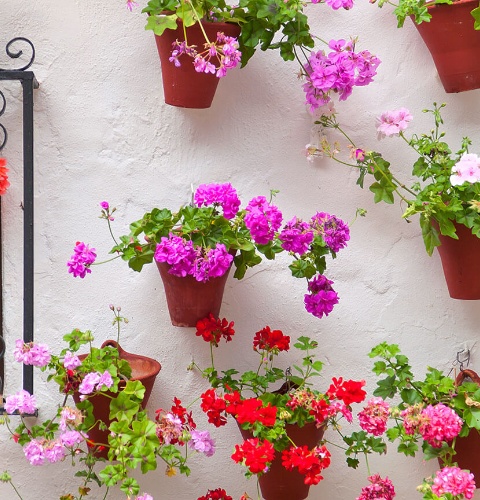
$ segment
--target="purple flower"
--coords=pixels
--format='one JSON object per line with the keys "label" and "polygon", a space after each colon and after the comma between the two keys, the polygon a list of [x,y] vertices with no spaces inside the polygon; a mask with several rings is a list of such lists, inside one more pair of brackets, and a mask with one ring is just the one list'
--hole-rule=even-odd
{"label": "purple flower", "polygon": [[28,391],[22,390],[11,396],[6,396],[5,409],[6,413],[14,413],[16,409],[22,414],[34,414],[36,407],[36,400],[34,395],[30,395]]}
{"label": "purple flower", "polygon": [[104,386],[108,388],[111,388],[113,384],[113,380],[110,373],[106,370],[103,374],[101,374],[100,378],[96,387],[97,390],[101,390],[102,386]]}
{"label": "purple flower", "polygon": [[89,269],[90,265],[94,263],[96,256],[95,249],[90,247],[82,242],[77,242],[77,243],[74,249],[74,253],[71,257],[67,264],[68,268],[69,268],[68,272],[73,274],[74,277],[79,277],[84,278],[87,273],[91,273],[91,270]]}
{"label": "purple flower", "polygon": [[204,252],[198,246],[198,256],[195,261],[194,268],[192,273],[196,280],[200,282],[205,282],[212,278],[223,276],[229,269],[233,260],[233,256],[229,253],[224,244],[217,243],[215,248],[211,249],[204,256]]}
{"label": "purple flower", "polygon": [[109,203],[107,201],[104,201],[100,202],[100,205],[102,209],[108,211],[109,209]]}
{"label": "purple flower", "polygon": [[25,456],[29,461],[31,465],[42,465],[45,461],[45,455],[43,445],[43,441],[33,439],[23,447],[23,449]]}
{"label": "purple flower", "polygon": [[184,277],[192,273],[196,254],[192,241],[186,240],[171,233],[168,238],[163,236],[157,245],[154,257],[157,262],[164,262],[170,265],[169,273],[179,277]]}
{"label": "purple flower", "polygon": [[152,496],[146,493],[144,493],[140,496],[138,496],[134,499],[137,500],[154,500]]}
{"label": "purple flower", "polygon": [[215,442],[211,437],[209,431],[201,431],[191,430],[191,439],[188,443],[189,447],[190,447],[199,452],[204,454],[208,457],[212,456],[215,452]]}
{"label": "purple flower", "polygon": [[47,441],[43,446],[44,453],[45,457],[50,463],[54,463],[63,460],[65,457],[65,451],[63,445],[60,440],[56,439],[56,440]]}
{"label": "purple flower", "polygon": [[282,221],[282,214],[278,208],[268,202],[264,196],[258,196],[260,197],[253,198],[246,207],[245,224],[250,231],[253,240],[258,244],[264,245],[269,243],[274,237],[275,233],[281,225]]}
{"label": "purple flower", "polygon": [[90,394],[95,390],[96,386],[100,380],[101,374],[97,372],[93,372],[86,374],[79,386],[78,391],[82,394],[86,395]]}
{"label": "purple flower", "polygon": [[81,362],[77,355],[76,355],[69,351],[67,351],[64,357],[63,366],[67,369],[73,370],[74,369],[81,365]]}
{"label": "purple flower", "polygon": [[327,213],[318,212],[311,218],[311,226],[314,231],[322,237],[332,252],[336,253],[341,249],[345,247],[350,238],[349,226],[343,221],[335,216]]}
{"label": "purple flower", "polygon": [[294,217],[284,227],[279,235],[279,238],[282,242],[281,246],[284,250],[296,253],[302,255],[308,251],[310,243],[313,241],[314,235],[312,230],[309,224]]}
{"label": "purple flower", "polygon": [[195,205],[199,207],[212,205],[217,206],[221,206],[223,210],[223,214],[226,219],[230,219],[234,218],[238,211],[241,203],[237,195],[235,188],[229,183],[223,184],[203,184],[198,187],[195,193],[194,198]]}
{"label": "purple flower", "polygon": [[333,281],[329,280],[323,275],[318,275],[309,281],[308,288],[310,294],[305,294],[304,299],[305,307],[307,311],[316,317],[321,318],[325,315],[326,317],[332,311],[334,306],[339,301],[337,293],[332,288]]}

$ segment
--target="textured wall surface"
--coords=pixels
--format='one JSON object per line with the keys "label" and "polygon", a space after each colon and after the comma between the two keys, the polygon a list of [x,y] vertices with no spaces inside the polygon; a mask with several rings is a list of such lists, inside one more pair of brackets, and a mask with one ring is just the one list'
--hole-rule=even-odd
{"label": "textured wall surface", "polygon": [[[282,260],[253,268],[241,282],[229,277],[221,315],[235,321],[237,333],[232,344],[220,347],[221,368],[235,366],[244,370],[250,365],[252,334],[267,324],[292,336],[308,335],[318,340],[326,369],[317,387],[326,388],[332,375],[365,379],[370,392],[374,387],[368,351],[382,340],[399,343],[419,374],[428,364],[448,371],[457,351],[471,347],[473,368],[480,369],[476,346],[480,313],[478,303],[449,299],[437,254],[426,255],[417,219],[408,224],[401,218],[402,206],[373,205],[372,194],[355,186],[356,173],[327,159],[306,162],[304,147],[310,140],[312,118],[306,111],[296,63],[285,63],[276,52],[256,54],[246,68],[234,70],[221,82],[210,110],[185,110],[164,105],[158,57],[152,34],[144,31],[144,15],[127,11],[122,0],[85,2],[78,0],[2,0],[0,7],[2,48],[14,36],[27,36],[37,47],[33,69],[41,86],[35,93],[35,338],[58,349],[63,335],[74,328],[91,329],[100,342],[114,335],[108,303],[119,305],[131,322],[123,329],[123,348],[155,357],[163,364],[148,408],[168,407],[174,394],[187,404],[207,386],[197,373],[185,370],[192,359],[204,365],[208,360],[208,346],[200,342],[192,330],[171,327],[161,284],[155,265],[137,274],[119,260],[96,268],[84,281],[67,275],[66,263],[77,240],[92,244],[102,260],[112,246],[104,221],[99,219],[99,201],[108,200],[117,210],[113,228],[119,234],[127,234],[129,223],[154,206],[176,208],[189,199],[190,183],[232,182],[244,202],[277,188],[277,201],[288,221],[294,214],[305,218],[324,210],[352,222],[357,208],[364,207],[368,213],[352,225],[350,245],[328,267],[341,301],[327,318],[316,319],[303,310],[304,281],[292,279]],[[448,140],[455,150],[464,134],[478,140],[479,91],[446,95],[427,50],[411,22],[400,31],[390,11],[359,1],[351,11],[335,12],[325,5],[311,5],[308,9],[312,31],[326,40],[358,35],[360,47],[376,53],[382,61],[373,85],[355,89],[350,99],[335,106],[360,147],[381,149],[406,179],[411,171],[411,159],[396,137],[377,142],[374,118],[385,110],[406,106],[414,116],[412,131],[428,131],[433,123],[420,111],[435,102],[448,102],[444,115]],[[21,387],[21,368],[12,360],[12,345],[21,335],[22,313],[21,207],[22,189],[21,99],[17,83],[5,85],[8,105],[2,122],[11,132],[3,155],[8,157],[12,186],[2,200],[5,282],[5,333],[8,344],[6,393],[14,392]],[[219,451],[211,459],[194,458],[191,476],[166,477],[163,468],[140,478],[143,489],[158,499],[192,500],[221,485],[236,499],[245,491],[255,495],[255,485],[229,457],[240,435],[231,423],[226,428],[212,429]],[[4,428],[0,428],[0,469],[10,469],[25,499],[56,499],[72,485],[68,463],[31,468]],[[392,478],[400,499],[421,498],[415,489],[435,468],[435,464],[397,455],[391,447],[386,456],[371,458],[371,470]],[[310,499],[353,500],[366,482],[366,469],[348,470],[341,452],[332,446],[333,462],[322,483],[311,490]],[[35,384],[41,415],[46,417],[60,401],[59,395],[47,390],[42,375],[36,372]],[[0,485],[0,499],[14,498],[8,485]],[[108,498],[123,498],[121,493],[113,490]],[[6,57],[0,54],[0,67],[7,66]]]}

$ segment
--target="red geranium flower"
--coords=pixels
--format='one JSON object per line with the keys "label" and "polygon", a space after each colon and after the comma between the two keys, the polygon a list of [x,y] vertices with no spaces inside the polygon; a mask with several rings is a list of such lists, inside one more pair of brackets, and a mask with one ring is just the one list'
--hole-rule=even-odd
{"label": "red geranium flower", "polygon": [[265,426],[274,426],[276,420],[277,408],[268,403],[264,408],[262,400],[255,398],[251,398],[240,401],[236,395],[230,400],[232,400],[231,404],[226,407],[226,412],[232,414],[240,425],[247,422],[253,425],[258,422]]}
{"label": "red geranium flower", "polygon": [[325,446],[316,447],[311,450],[309,450],[307,446],[297,447],[292,446],[290,449],[282,451],[282,465],[288,470],[292,470],[297,467],[299,473],[305,475],[304,484],[315,485],[319,483],[323,478],[321,475],[322,470],[326,468],[330,465],[330,453]]}
{"label": "red geranium flower", "polygon": [[214,490],[208,490],[206,495],[198,498],[197,500],[233,500],[232,497],[228,495],[224,489],[218,488]]}
{"label": "red geranium flower", "polygon": [[364,380],[360,381],[349,380],[344,382],[342,377],[338,378],[332,378],[332,382],[327,392],[328,397],[332,399],[341,399],[346,405],[350,405],[352,403],[360,403],[366,398],[366,392],[362,388],[366,383]]}
{"label": "red geranium flower", "polygon": [[215,318],[210,312],[209,316],[198,321],[196,325],[197,330],[196,335],[201,336],[205,341],[217,346],[222,336],[225,338],[226,342],[231,341],[235,332],[233,328],[234,324],[233,320],[230,324],[226,318],[220,319]]}
{"label": "red geranium flower", "polygon": [[284,335],[282,331],[278,330],[271,330],[269,326],[267,326],[259,331],[255,333],[253,342],[254,350],[267,350],[288,351],[289,347],[290,337]]}
{"label": "red geranium flower", "polygon": [[6,166],[7,162],[5,158],[0,158],[0,195],[4,195],[5,194],[7,189],[10,185],[7,174],[9,170]]}
{"label": "red geranium flower", "polygon": [[223,426],[228,422],[225,416],[221,414],[226,408],[226,404],[225,400],[217,395],[214,389],[210,389],[201,395],[202,402],[201,405],[201,409],[205,412],[208,417],[208,422],[211,423],[217,427]]}
{"label": "red geranium flower", "polygon": [[268,464],[273,461],[275,453],[272,443],[266,440],[261,442],[258,438],[247,439],[242,445],[235,445],[235,451],[231,457],[236,463],[243,462],[253,474],[264,472]]}

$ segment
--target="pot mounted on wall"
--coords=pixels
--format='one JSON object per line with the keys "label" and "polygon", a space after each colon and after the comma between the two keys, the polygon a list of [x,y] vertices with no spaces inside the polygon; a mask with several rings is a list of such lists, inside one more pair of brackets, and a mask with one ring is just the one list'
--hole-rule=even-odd
{"label": "pot mounted on wall", "polygon": [[432,17],[430,22],[423,22],[415,25],[431,54],[444,88],[447,93],[461,92],[480,88],[480,31],[474,29],[474,19],[471,14],[472,10],[478,7],[478,0],[458,0],[450,4],[441,4],[429,6],[428,10]]}
{"label": "pot mounted on wall", "polygon": [[[215,74],[197,72],[194,67],[192,57],[184,54],[179,57],[181,66],[177,67],[174,63],[170,61],[172,46],[177,40],[181,42],[185,40],[183,23],[179,22],[176,30],[166,29],[161,36],[155,35],[156,43],[161,62],[163,84],[165,103],[170,105],[179,107],[203,109],[211,106],[215,94],[219,79]],[[230,23],[223,23],[201,22],[209,40],[215,40],[218,32],[223,32],[226,36],[237,37],[240,33],[240,26]],[[188,45],[196,45],[198,49],[202,49],[206,41],[198,22],[186,29]]]}

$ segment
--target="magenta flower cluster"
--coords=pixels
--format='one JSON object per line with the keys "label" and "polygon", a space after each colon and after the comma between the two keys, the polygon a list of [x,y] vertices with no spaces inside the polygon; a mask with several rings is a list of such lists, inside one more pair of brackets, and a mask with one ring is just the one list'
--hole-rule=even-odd
{"label": "magenta flower cluster", "polygon": [[168,238],[162,237],[160,243],[157,244],[154,257],[157,262],[170,264],[169,273],[179,277],[192,276],[199,282],[205,282],[212,278],[223,276],[229,269],[233,261],[233,257],[228,251],[224,244],[217,243],[215,247],[210,249],[205,249],[199,246],[194,246],[193,242],[175,235],[171,233]]}
{"label": "magenta flower cluster", "polygon": [[229,183],[222,184],[203,184],[198,186],[194,195],[194,199],[195,205],[199,207],[212,205],[222,207],[224,217],[229,220],[235,217],[238,212],[241,202],[234,187]]}
{"label": "magenta flower cluster", "polygon": [[341,249],[346,247],[347,243],[350,239],[350,233],[348,225],[342,220],[333,215],[321,212],[312,217],[311,226],[315,232],[321,235],[325,242],[332,251],[336,253]]}
{"label": "magenta flower cluster", "polygon": [[354,86],[365,86],[372,82],[380,63],[380,59],[366,50],[359,52],[355,52],[355,41],[335,40],[331,39],[328,45],[331,50],[327,55],[324,51],[312,52],[308,59],[308,63],[305,68],[306,72],[306,82],[303,86],[306,96],[306,102],[312,111],[330,101],[332,92],[339,93],[339,100],[346,100],[352,92]]}
{"label": "magenta flower cluster", "polygon": [[461,469],[457,467],[445,467],[437,471],[432,486],[432,492],[440,498],[444,498],[444,495],[449,494],[453,495],[456,498],[462,498],[471,499],[474,497],[476,486],[473,474]]}
{"label": "magenta flower cluster", "polygon": [[173,43],[171,55],[169,59],[177,67],[181,67],[180,56],[186,55],[194,59],[193,63],[196,71],[202,73],[210,73],[215,75],[219,78],[224,77],[229,69],[235,68],[239,64],[242,53],[238,50],[239,46],[237,38],[227,36],[222,32],[218,32],[216,41],[212,42],[208,42],[204,44],[204,51],[198,52],[196,46],[189,46],[185,41],[179,42],[178,40]]}
{"label": "magenta flower cluster", "polygon": [[13,353],[15,361],[28,365],[40,367],[46,366],[50,362],[51,356],[48,346],[44,344],[30,342],[25,344],[22,339],[17,339],[15,343],[15,348]]}
{"label": "magenta flower cluster", "polygon": [[338,303],[339,300],[338,295],[332,287],[333,281],[329,280],[323,275],[318,275],[309,281],[308,288],[309,293],[304,296],[305,307],[307,311],[316,317],[321,318],[325,315],[326,317],[333,309],[334,305]]}
{"label": "magenta flower cluster", "polygon": [[380,475],[376,474],[367,478],[371,484],[363,488],[360,496],[355,500],[393,500],[396,495],[393,484],[390,479],[386,476],[383,480]]}
{"label": "magenta flower cluster", "polygon": [[283,216],[280,210],[275,206],[267,201],[267,199],[263,196],[258,196],[250,201],[246,208],[245,223],[251,234],[253,241],[258,244],[265,245],[272,241],[276,232],[281,226]]}
{"label": "magenta flower cluster", "polygon": [[281,245],[284,250],[302,255],[307,252],[314,238],[314,234],[310,224],[295,217],[285,224],[278,238],[282,241]]}
{"label": "magenta flower cluster", "polygon": [[90,266],[95,262],[96,256],[95,249],[90,247],[83,242],[77,242],[74,249],[74,253],[71,257],[67,264],[68,268],[68,272],[73,274],[74,277],[86,278],[85,277],[87,273],[91,273]]}

